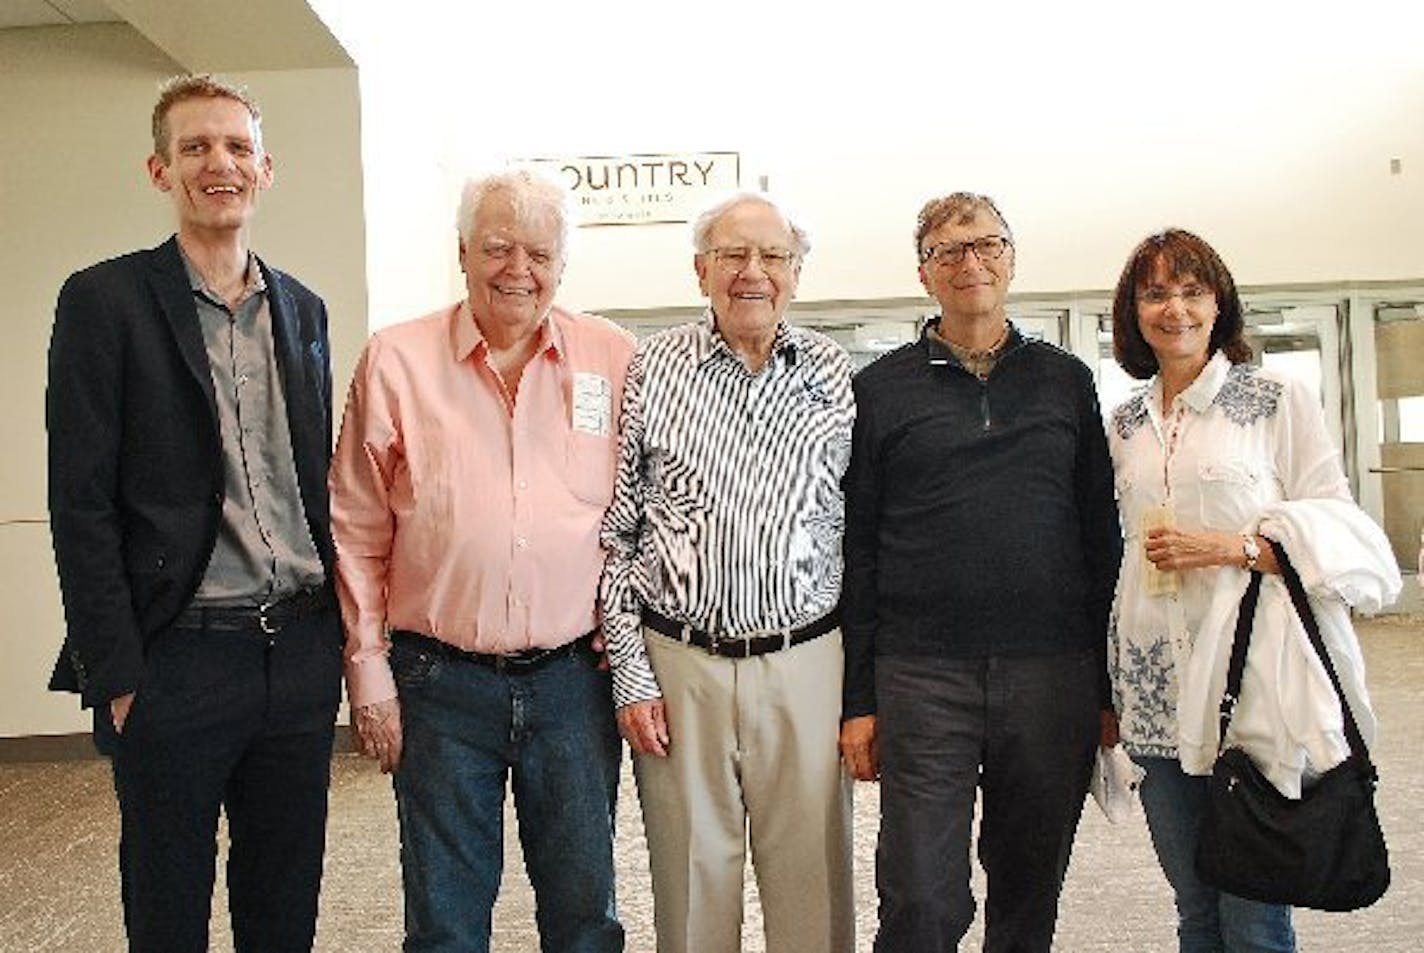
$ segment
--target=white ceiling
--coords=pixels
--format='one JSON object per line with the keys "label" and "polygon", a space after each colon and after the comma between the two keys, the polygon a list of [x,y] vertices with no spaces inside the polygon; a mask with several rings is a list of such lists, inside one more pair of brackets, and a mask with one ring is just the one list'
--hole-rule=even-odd
{"label": "white ceiling", "polygon": [[114,12],[100,0],[0,0],[0,29],[21,27],[60,26],[81,23],[122,22],[122,18]]}
{"label": "white ceiling", "polygon": [[0,28],[57,27],[99,23],[127,23],[185,70],[196,72],[221,72],[351,67],[353,60],[305,0],[240,0],[243,16],[232,16],[233,0],[0,0]]}

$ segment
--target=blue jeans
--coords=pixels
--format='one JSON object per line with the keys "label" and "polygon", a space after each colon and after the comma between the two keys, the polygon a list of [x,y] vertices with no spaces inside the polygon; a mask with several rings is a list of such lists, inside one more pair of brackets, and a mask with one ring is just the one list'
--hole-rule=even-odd
{"label": "blue jeans", "polygon": [[882,820],[875,869],[881,910],[875,953],[954,953],[974,920],[970,852],[976,789],[983,791],[978,854],[987,875],[984,950],[988,953],[1047,953],[1051,949],[1060,892],[1085,797],[1099,730],[1098,669],[1092,652],[1060,656],[974,659],[881,656],[876,659],[877,728],[880,748]]}
{"label": "blue jeans", "polygon": [[583,649],[527,674],[507,674],[467,661],[447,658],[402,639],[392,644],[390,659],[398,686],[404,735],[403,757],[393,779],[400,827],[407,953],[486,953],[503,864],[503,804],[507,780],[511,779],[524,862],[536,897],[536,917],[543,953],[620,953],[624,933],[615,915],[612,844],[621,744],[614,721],[610,674],[597,670],[593,654]]}
{"label": "blue jeans", "polygon": [[1139,792],[1158,860],[1173,890],[1178,916],[1179,953],[1294,953],[1296,946],[1290,906],[1255,902],[1216,890],[1197,879],[1194,864],[1199,829],[1207,798],[1207,778],[1184,774],[1176,758],[1140,757],[1136,761],[1147,771]]}

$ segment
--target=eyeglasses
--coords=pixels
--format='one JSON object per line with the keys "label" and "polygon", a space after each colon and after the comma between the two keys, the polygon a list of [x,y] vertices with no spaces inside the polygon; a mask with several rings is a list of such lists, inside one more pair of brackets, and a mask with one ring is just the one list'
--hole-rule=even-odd
{"label": "eyeglasses", "polygon": [[743,246],[713,248],[708,252],[719,266],[729,272],[737,274],[742,272],[751,265],[753,259],[759,259],[762,269],[768,273],[784,274],[790,272],[797,259],[796,253],[787,249],[773,248],[754,248]]}
{"label": "eyeglasses", "polygon": [[512,257],[516,248],[523,248],[527,257],[533,265],[540,267],[548,267],[556,257],[553,251],[545,248],[534,247],[498,240],[490,240],[481,245],[480,252],[485,259],[497,262],[504,262]]}
{"label": "eyeglasses", "polygon": [[932,261],[941,266],[957,266],[963,262],[967,253],[972,250],[977,258],[982,262],[1001,258],[1012,243],[1007,237],[994,235],[982,237],[971,241],[955,243],[943,243],[926,248],[921,254],[921,263]]}
{"label": "eyeglasses", "polygon": [[1214,291],[1200,286],[1192,285],[1177,291],[1169,291],[1165,288],[1154,286],[1138,293],[1137,299],[1139,303],[1155,307],[1162,306],[1174,298],[1180,298],[1185,306],[1190,307],[1203,304],[1215,297]]}

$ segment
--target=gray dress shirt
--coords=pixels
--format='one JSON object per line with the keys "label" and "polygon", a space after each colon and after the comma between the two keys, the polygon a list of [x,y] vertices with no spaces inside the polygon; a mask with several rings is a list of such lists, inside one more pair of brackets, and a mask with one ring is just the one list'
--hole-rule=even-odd
{"label": "gray dress shirt", "polygon": [[255,258],[250,256],[244,297],[233,311],[206,284],[186,256],[183,261],[189,277],[209,359],[224,453],[224,499],[222,521],[212,556],[193,600],[199,606],[257,605],[322,583],[325,573],[311,536],[299,489],[281,380],[275,359],[271,314],[264,280]]}

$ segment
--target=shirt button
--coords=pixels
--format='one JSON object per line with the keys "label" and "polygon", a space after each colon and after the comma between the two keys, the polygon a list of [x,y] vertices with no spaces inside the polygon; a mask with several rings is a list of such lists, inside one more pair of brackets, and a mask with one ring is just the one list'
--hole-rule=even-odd
{"label": "shirt button", "polygon": [[517,489],[524,490],[528,488],[528,482],[522,479],[517,482]]}
{"label": "shirt button", "polygon": [[527,538],[521,536],[516,539],[516,544],[518,548],[523,549],[527,548],[528,544]]}

